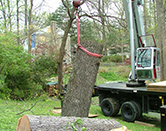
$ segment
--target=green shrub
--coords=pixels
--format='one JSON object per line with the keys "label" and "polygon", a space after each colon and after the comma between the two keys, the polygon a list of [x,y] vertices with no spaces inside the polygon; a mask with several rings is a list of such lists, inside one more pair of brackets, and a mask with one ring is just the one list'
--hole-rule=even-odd
{"label": "green shrub", "polygon": [[51,55],[47,56],[42,56],[35,58],[36,59],[32,62],[34,63],[31,63],[31,70],[33,74],[31,78],[32,78],[33,81],[37,84],[43,85],[42,86],[42,88],[45,89],[46,78],[48,78],[53,75],[56,75],[57,73],[57,59],[54,55]]}
{"label": "green shrub", "polygon": [[111,61],[114,62],[122,62],[122,56],[118,55],[115,55],[111,57]]}
{"label": "green shrub", "polygon": [[10,93],[13,91],[10,89],[5,85],[0,85],[0,98],[3,99],[7,99],[5,98],[9,99],[10,97]]}
{"label": "green shrub", "polygon": [[119,62],[122,62],[122,56],[118,55],[112,55],[108,56],[103,56],[101,60],[103,62],[117,62],[115,63]]}
{"label": "green shrub", "polygon": [[34,96],[40,96],[41,91],[45,90],[46,85],[45,85],[47,81],[46,80],[49,76],[57,74],[57,60],[51,55],[49,56],[42,56],[35,58],[33,62],[29,62],[28,68],[24,69],[10,70],[8,70],[8,73],[5,79],[5,82],[8,88],[12,90],[11,95],[10,97],[13,99],[28,99],[33,97]]}
{"label": "green shrub", "polygon": [[101,60],[101,62],[109,62],[109,56],[103,56]]}
{"label": "green shrub", "polygon": [[30,69],[29,71],[23,70],[17,70],[13,71],[8,71],[8,74],[5,79],[5,82],[7,86],[10,90],[12,90],[11,94],[10,92],[11,96],[9,96],[13,99],[25,99],[30,98],[31,93],[33,92],[32,88],[33,82],[30,78],[31,74]]}
{"label": "green shrub", "polygon": [[[46,80],[50,75],[54,75],[57,74],[57,60],[55,56],[54,55],[42,56],[34,58],[29,54],[30,53],[25,52],[22,46],[16,44],[14,40],[15,36],[11,34],[5,33],[7,34],[2,34],[0,33],[0,62],[0,97],[2,98],[23,99],[28,99],[33,97],[31,96],[36,96],[41,93],[41,90],[43,90],[45,86]],[[33,61],[32,62],[32,57],[35,60]]]}

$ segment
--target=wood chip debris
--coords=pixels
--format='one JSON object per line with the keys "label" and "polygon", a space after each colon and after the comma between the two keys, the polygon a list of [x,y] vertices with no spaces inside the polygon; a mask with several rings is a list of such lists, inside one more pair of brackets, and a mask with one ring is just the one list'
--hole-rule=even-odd
{"label": "wood chip debris", "polygon": [[126,126],[122,126],[124,127],[116,128],[109,131],[130,131],[132,130],[128,130]]}
{"label": "wood chip debris", "polygon": [[[54,110],[50,110],[51,112],[57,114],[61,114],[61,109],[58,109]],[[91,118],[97,117],[99,115],[97,114],[93,114],[89,113],[88,117]]]}

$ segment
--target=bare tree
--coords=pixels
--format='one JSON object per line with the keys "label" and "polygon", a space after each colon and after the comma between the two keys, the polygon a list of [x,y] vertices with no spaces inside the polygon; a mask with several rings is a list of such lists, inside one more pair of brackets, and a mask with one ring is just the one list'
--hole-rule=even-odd
{"label": "bare tree", "polygon": [[[69,17],[69,19],[65,28],[65,33],[64,33],[60,49],[58,61],[58,94],[62,92],[63,82],[63,73],[62,75],[63,71],[63,60],[65,53],[66,39],[67,41],[68,34],[72,25],[72,23],[74,19],[75,15],[74,17],[75,7],[72,8],[70,12],[70,10],[68,4],[68,0],[66,0],[66,2],[63,0],[62,1],[62,2],[64,6],[65,7]],[[82,4],[87,0],[83,0],[81,4]]]}
{"label": "bare tree", "polygon": [[161,60],[160,58],[161,64],[160,62],[161,68],[161,81],[166,80],[166,57],[165,59],[166,53],[166,40],[165,33],[166,35],[165,24],[165,14],[166,10],[165,8],[166,2],[165,4],[164,0],[156,0],[157,13],[157,17],[158,33],[158,39],[159,39],[158,41],[161,52],[161,58],[160,56]]}
{"label": "bare tree", "polygon": [[147,34],[147,28],[148,28],[147,24],[148,22],[147,21],[148,17],[147,19],[148,14],[147,16],[148,12],[147,6],[146,3],[147,5],[147,0],[144,0],[144,6],[143,4],[144,10],[144,19],[145,31]]}
{"label": "bare tree", "polygon": [[2,11],[4,21],[4,25],[6,32],[7,30],[7,21],[5,7],[5,2],[4,2],[1,0],[0,0]]}
{"label": "bare tree", "polygon": [[[112,0],[113,1],[101,0],[87,0],[86,3],[86,5],[88,9],[88,11],[81,11],[83,12],[81,16],[85,16],[91,18],[94,22],[94,24],[98,23],[97,24],[95,27],[98,29],[99,33],[101,36],[102,43],[104,46],[105,55],[107,55],[107,48],[106,37],[109,33],[110,28],[120,28],[118,27],[126,28],[125,20],[124,17],[118,16],[122,14],[121,11],[122,5],[122,1],[118,2],[119,3],[121,4],[117,5],[117,2],[118,1]],[[100,27],[99,25],[100,23]]]}
{"label": "bare tree", "polygon": [[17,14],[17,42],[19,45],[20,41],[20,35],[19,37],[20,33],[19,26],[20,26],[19,19],[19,0],[16,0],[16,7],[17,5],[16,9],[17,11],[16,10]]}
{"label": "bare tree", "polygon": [[10,2],[10,0],[7,0],[8,13],[9,23],[10,30],[9,28],[10,33],[12,30],[12,21],[11,23],[12,20],[11,15],[12,17],[11,12],[11,10],[10,5],[11,7]]}
{"label": "bare tree", "polygon": [[28,12],[28,50],[31,51],[31,42],[32,28],[32,22],[31,24],[32,20],[32,14],[33,4],[33,0],[30,0],[30,6]]}
{"label": "bare tree", "polygon": [[27,9],[28,5],[27,4],[27,0],[25,0],[25,6],[24,4],[25,8],[25,22],[24,27],[25,35],[27,35]]}
{"label": "bare tree", "polygon": [[[105,0],[102,0],[102,3],[98,2],[100,3],[99,5],[99,14],[101,16],[102,28],[102,35],[103,39],[102,37],[103,41],[105,54],[107,57],[107,50],[106,37],[105,24],[105,18],[103,14],[105,11],[105,7],[106,3]],[[102,6],[100,7],[100,6],[101,3]],[[102,12],[100,11],[101,10],[102,10]],[[99,0],[99,1],[100,1],[101,0]],[[101,9],[100,8],[101,8],[103,9]]]}

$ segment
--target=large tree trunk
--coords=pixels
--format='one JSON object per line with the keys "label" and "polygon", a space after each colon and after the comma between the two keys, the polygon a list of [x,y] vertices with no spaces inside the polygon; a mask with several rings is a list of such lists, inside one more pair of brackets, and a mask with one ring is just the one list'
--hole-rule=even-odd
{"label": "large tree trunk", "polygon": [[[18,122],[16,131],[67,131],[68,128],[68,131],[72,131],[74,127],[78,130],[80,131],[83,127],[86,127],[87,130],[92,131],[96,130],[105,131],[109,131],[109,130],[121,127],[121,125],[116,121],[112,119],[113,120],[107,119],[94,119],[86,118],[68,117],[63,117],[45,116],[40,116],[24,115],[24,116],[20,118]],[[79,120],[82,120],[83,123],[84,124],[79,127],[77,122],[75,122]],[[72,124],[74,124],[73,126],[72,128]]]}
{"label": "large tree trunk", "polygon": [[[89,107],[90,109],[91,98],[93,90],[95,83],[98,70],[100,62],[100,58],[90,56],[83,51],[79,48],[76,54],[75,62],[74,62],[73,66],[73,70],[71,74],[67,88],[67,91],[64,98],[62,112],[62,116],[71,116],[84,117],[88,117]],[[96,43],[88,41],[82,43],[82,46],[88,50],[88,51],[93,52],[98,54],[102,54],[103,45]]]}
{"label": "large tree trunk", "polygon": [[159,41],[158,41],[161,52],[161,58],[160,56],[161,60],[160,58],[161,62],[161,81],[166,80],[166,67],[165,69],[166,63],[166,53],[165,49],[166,50],[165,46],[166,42],[165,33],[166,35],[165,24],[165,6],[163,0],[156,0],[157,10],[157,16],[158,32],[158,37]]}

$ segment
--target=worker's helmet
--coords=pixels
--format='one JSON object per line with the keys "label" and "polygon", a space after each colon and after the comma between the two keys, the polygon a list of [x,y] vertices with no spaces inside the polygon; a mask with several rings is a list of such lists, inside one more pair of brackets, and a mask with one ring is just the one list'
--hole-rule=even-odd
{"label": "worker's helmet", "polygon": [[73,0],[73,6],[76,7],[80,6],[80,2],[81,4],[80,0]]}

